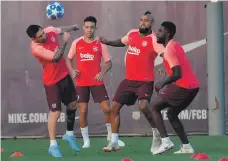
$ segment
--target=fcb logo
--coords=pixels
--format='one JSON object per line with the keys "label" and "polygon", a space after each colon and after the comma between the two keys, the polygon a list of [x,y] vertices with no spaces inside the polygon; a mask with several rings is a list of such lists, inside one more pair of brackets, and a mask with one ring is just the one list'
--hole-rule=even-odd
{"label": "fcb logo", "polygon": [[147,41],[143,41],[142,44],[143,47],[146,47],[147,45]]}
{"label": "fcb logo", "polygon": [[80,98],[80,96],[78,95],[76,95],[77,99],[77,102]]}
{"label": "fcb logo", "polygon": [[135,120],[139,120],[141,116],[140,111],[133,111],[132,114],[132,118]]}
{"label": "fcb logo", "polygon": [[55,42],[55,38],[53,37],[51,37],[51,41],[54,42]]}
{"label": "fcb logo", "polygon": [[93,51],[96,52],[98,51],[98,47],[97,46],[93,46]]}
{"label": "fcb logo", "polygon": [[52,104],[52,108],[56,108],[56,104]]}

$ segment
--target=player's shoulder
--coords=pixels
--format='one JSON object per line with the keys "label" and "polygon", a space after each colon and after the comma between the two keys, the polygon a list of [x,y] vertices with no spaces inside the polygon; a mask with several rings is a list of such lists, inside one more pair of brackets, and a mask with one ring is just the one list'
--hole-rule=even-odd
{"label": "player's shoulder", "polygon": [[166,51],[171,54],[171,53],[175,53],[184,52],[184,51],[180,43],[174,40],[170,40],[170,41],[167,45],[165,51]]}
{"label": "player's shoulder", "polygon": [[174,40],[170,40],[170,41],[167,46],[167,48],[173,49],[180,48],[181,47],[182,49],[182,45],[178,42]]}
{"label": "player's shoulder", "polygon": [[138,33],[139,31],[139,29],[132,29],[127,33]]}
{"label": "player's shoulder", "polygon": [[55,32],[56,28],[57,27],[51,26],[46,26],[48,27],[44,27],[44,29],[43,29],[45,33],[54,32]]}
{"label": "player's shoulder", "polygon": [[99,38],[101,37],[97,36],[94,41],[94,42],[96,45],[100,45],[101,47],[106,46],[108,45],[106,45],[101,43],[99,40]]}
{"label": "player's shoulder", "polygon": [[185,52],[183,47],[181,43],[176,41],[171,42],[173,43],[173,49],[177,52],[179,53],[183,53],[185,56]]}
{"label": "player's shoulder", "polygon": [[80,43],[78,42],[83,42],[83,36],[77,38],[72,42],[75,44]]}

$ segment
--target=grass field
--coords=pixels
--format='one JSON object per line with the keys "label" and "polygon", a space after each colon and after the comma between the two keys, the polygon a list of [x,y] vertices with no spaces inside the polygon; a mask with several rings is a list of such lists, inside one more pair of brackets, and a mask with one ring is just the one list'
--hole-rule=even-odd
{"label": "grass field", "polygon": [[[174,155],[173,152],[179,149],[180,143],[177,137],[171,137],[171,138],[175,145],[174,151],[170,151],[164,154],[157,156],[153,156],[150,151],[151,141],[151,137],[120,137],[125,142],[126,146],[118,152],[106,153],[102,152],[102,148],[107,144],[105,136],[104,138],[91,138],[91,142],[92,146],[90,149],[81,149],[81,152],[76,154],[70,149],[66,143],[59,139],[58,142],[60,145],[60,150],[64,156],[60,159],[51,157],[47,152],[49,144],[49,140],[45,139],[17,139],[15,140],[11,139],[1,140],[1,146],[4,150],[4,152],[1,152],[1,161],[12,161],[10,160],[18,161],[52,161],[56,160],[73,161],[120,161],[124,158],[130,158],[134,161],[193,161],[195,160],[189,157],[192,155]],[[209,156],[211,161],[218,161],[222,157],[228,157],[228,136],[217,137],[209,136],[190,136],[189,138],[196,151],[202,153],[207,153]],[[15,157],[11,158],[10,155],[15,152],[20,152],[25,155],[21,157]],[[82,146],[82,140],[80,137],[77,142]]]}

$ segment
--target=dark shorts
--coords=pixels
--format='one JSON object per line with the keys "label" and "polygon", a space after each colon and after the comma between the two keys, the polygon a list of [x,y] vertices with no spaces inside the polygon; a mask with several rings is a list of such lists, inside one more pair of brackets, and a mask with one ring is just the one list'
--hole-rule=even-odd
{"label": "dark shorts", "polygon": [[77,100],[76,92],[75,89],[74,84],[70,76],[71,75],[68,75],[61,80],[55,84],[53,85],[48,86],[44,85],[46,93],[49,109],[52,111],[60,111],[61,109],[61,102],[65,105],[67,106],[68,104]]}
{"label": "dark shorts", "polygon": [[108,94],[106,89],[103,83],[102,85],[92,86],[76,86],[76,89],[78,98],[78,102],[81,103],[88,103],[90,99],[90,90],[92,95],[92,96],[95,103],[100,103],[104,101],[109,100]]}
{"label": "dark shorts", "polygon": [[178,86],[174,84],[171,84],[166,86],[161,90],[159,92],[158,97],[161,97],[157,99],[167,102],[170,106],[175,107],[180,107],[184,109],[192,102],[198,93],[199,89],[199,88],[190,89],[186,89]]}
{"label": "dark shorts", "polygon": [[150,102],[153,92],[154,83],[153,81],[149,82],[138,81],[128,80],[126,79],[122,81],[119,86],[115,93],[113,100],[123,105],[127,104],[125,105],[129,106],[134,105],[137,99],[145,99],[149,101]]}

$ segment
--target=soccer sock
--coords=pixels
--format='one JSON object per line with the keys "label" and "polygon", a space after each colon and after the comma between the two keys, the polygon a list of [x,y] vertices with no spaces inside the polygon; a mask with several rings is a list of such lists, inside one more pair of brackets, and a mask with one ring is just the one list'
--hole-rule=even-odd
{"label": "soccer sock", "polygon": [[72,131],[66,131],[66,134],[69,136],[74,136],[74,132]]}
{"label": "soccer sock", "polygon": [[112,132],[111,125],[110,123],[106,123],[107,130],[108,134],[108,139],[111,139]]}
{"label": "soccer sock", "polygon": [[186,148],[191,148],[191,144],[189,143],[187,144],[183,144],[183,147]]}
{"label": "soccer sock", "polygon": [[67,131],[73,131],[74,127],[75,120],[75,116],[76,110],[68,110],[66,111],[67,115],[67,120],[66,118],[67,126]]}
{"label": "soccer sock", "polygon": [[81,128],[81,132],[83,137],[84,143],[89,141],[88,130],[88,126],[84,128]]}
{"label": "soccer sock", "polygon": [[157,128],[152,128],[153,137],[160,137],[160,134]]}
{"label": "soccer sock", "polygon": [[162,138],[162,143],[166,143],[170,142],[170,138],[168,137],[164,137],[166,138]]}
{"label": "soccer sock", "polygon": [[111,142],[114,143],[118,143],[118,134],[116,133],[112,133]]}
{"label": "soccer sock", "polygon": [[50,146],[57,146],[57,141],[55,140],[50,140]]}

